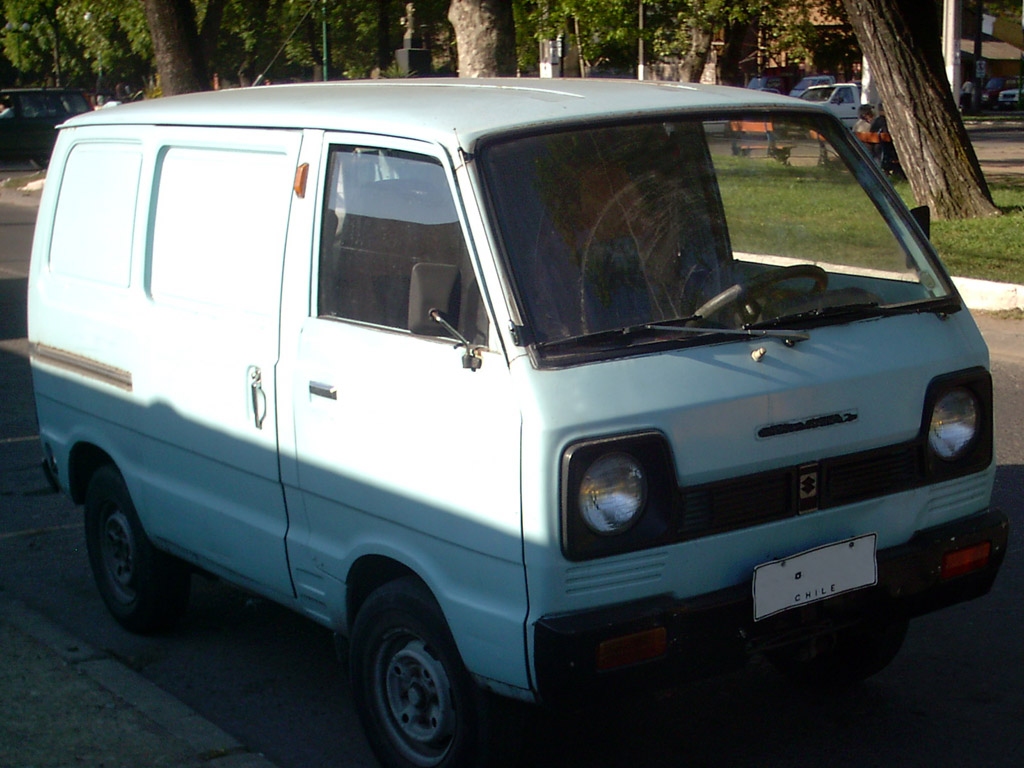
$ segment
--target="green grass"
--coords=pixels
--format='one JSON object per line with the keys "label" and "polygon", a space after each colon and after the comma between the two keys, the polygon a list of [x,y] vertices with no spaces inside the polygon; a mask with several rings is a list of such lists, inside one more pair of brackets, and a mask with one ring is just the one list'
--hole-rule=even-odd
{"label": "green grass", "polygon": [[894,239],[854,179],[845,171],[811,165],[784,165],[772,159],[715,157],[719,188],[729,225],[731,243],[734,250],[827,261],[852,266],[899,270],[904,261]]}
{"label": "green grass", "polygon": [[[850,177],[817,167],[791,167],[766,159],[759,162],[717,155],[714,160],[719,174],[720,189],[730,221],[730,232],[735,249],[821,259],[823,253],[836,263],[892,269],[892,238],[868,223],[878,221],[864,194],[850,189]],[[932,222],[931,240],[951,275],[1024,285],[1024,177],[1004,177],[989,182],[993,198],[1003,215],[976,219]],[[895,188],[910,208],[916,204],[908,183],[900,181]],[[806,184],[814,184],[814,198],[808,198]]]}
{"label": "green grass", "polygon": [[10,189],[15,189],[20,188],[29,183],[46,177],[46,171],[39,171],[37,173],[4,179],[0,179],[0,187]]}
{"label": "green grass", "polygon": [[[953,275],[1020,284],[1024,284],[1024,177],[1019,180],[990,182],[993,199],[1002,212],[1001,216],[965,220],[932,222],[931,240],[947,268]],[[915,205],[907,183],[897,184],[897,189],[908,205]]]}

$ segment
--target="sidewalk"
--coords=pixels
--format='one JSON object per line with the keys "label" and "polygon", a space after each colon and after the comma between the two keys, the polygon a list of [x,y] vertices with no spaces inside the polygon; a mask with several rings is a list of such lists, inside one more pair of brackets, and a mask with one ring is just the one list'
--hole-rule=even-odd
{"label": "sidewalk", "polygon": [[274,764],[244,746],[174,698],[106,654],[93,649],[69,635],[47,619],[17,602],[0,599],[0,642],[4,663],[0,664],[0,689],[3,693],[3,713],[0,717],[0,768],[69,768],[73,766],[113,768],[275,768]]}

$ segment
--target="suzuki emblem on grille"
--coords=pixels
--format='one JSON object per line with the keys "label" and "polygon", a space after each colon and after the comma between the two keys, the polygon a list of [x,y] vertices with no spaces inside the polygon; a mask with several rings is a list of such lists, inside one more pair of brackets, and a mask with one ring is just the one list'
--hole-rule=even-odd
{"label": "suzuki emblem on grille", "polygon": [[817,463],[800,466],[798,478],[798,501],[797,508],[798,514],[804,514],[818,510],[819,468]]}

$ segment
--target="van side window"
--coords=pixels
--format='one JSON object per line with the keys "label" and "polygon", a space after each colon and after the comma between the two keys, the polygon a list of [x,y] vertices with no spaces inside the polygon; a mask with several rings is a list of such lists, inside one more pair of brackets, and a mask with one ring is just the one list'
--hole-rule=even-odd
{"label": "van side window", "polygon": [[135,217],[135,208],[142,156],[138,146],[105,144],[77,144],[70,153],[63,172],[50,244],[49,267],[55,273],[117,287],[127,287],[130,279],[132,241]]}
{"label": "van side window", "polygon": [[150,289],[153,297],[179,299],[261,315],[274,315],[277,310],[294,163],[285,151],[256,148],[211,148],[169,147],[159,161],[156,176],[158,180],[150,247],[151,268]]}
{"label": "van side window", "polygon": [[473,343],[487,343],[487,321],[449,184],[441,164],[434,158],[401,151],[336,145],[330,152],[322,222],[318,295],[318,316],[353,320],[408,331],[409,293],[413,266],[423,262],[456,266],[459,271],[460,300],[457,323],[452,323]]}

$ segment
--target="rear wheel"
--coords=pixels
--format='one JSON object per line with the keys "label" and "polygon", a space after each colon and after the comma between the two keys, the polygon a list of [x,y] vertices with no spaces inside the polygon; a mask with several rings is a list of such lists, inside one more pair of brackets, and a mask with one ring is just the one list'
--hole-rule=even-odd
{"label": "rear wheel", "polygon": [[515,758],[503,735],[514,733],[515,705],[508,704],[508,721],[497,715],[505,706],[475,684],[463,664],[440,608],[424,584],[411,576],[378,587],[367,599],[357,615],[352,632],[349,659],[350,678],[357,710],[372,748],[381,764],[390,768],[448,768],[502,764]]}
{"label": "rear wheel", "polygon": [[98,589],[109,610],[121,625],[133,632],[146,633],[167,629],[175,624],[186,608],[190,591],[191,572],[181,561],[154,548],[143,529],[122,476],[113,466],[107,465],[98,469],[91,478],[85,500],[86,541],[90,563]]}
{"label": "rear wheel", "polygon": [[883,670],[895,658],[902,646],[908,627],[906,618],[872,622],[842,630],[830,636],[815,639],[811,643],[773,651],[768,658],[784,675],[803,685],[824,689],[845,687],[859,682]]}

